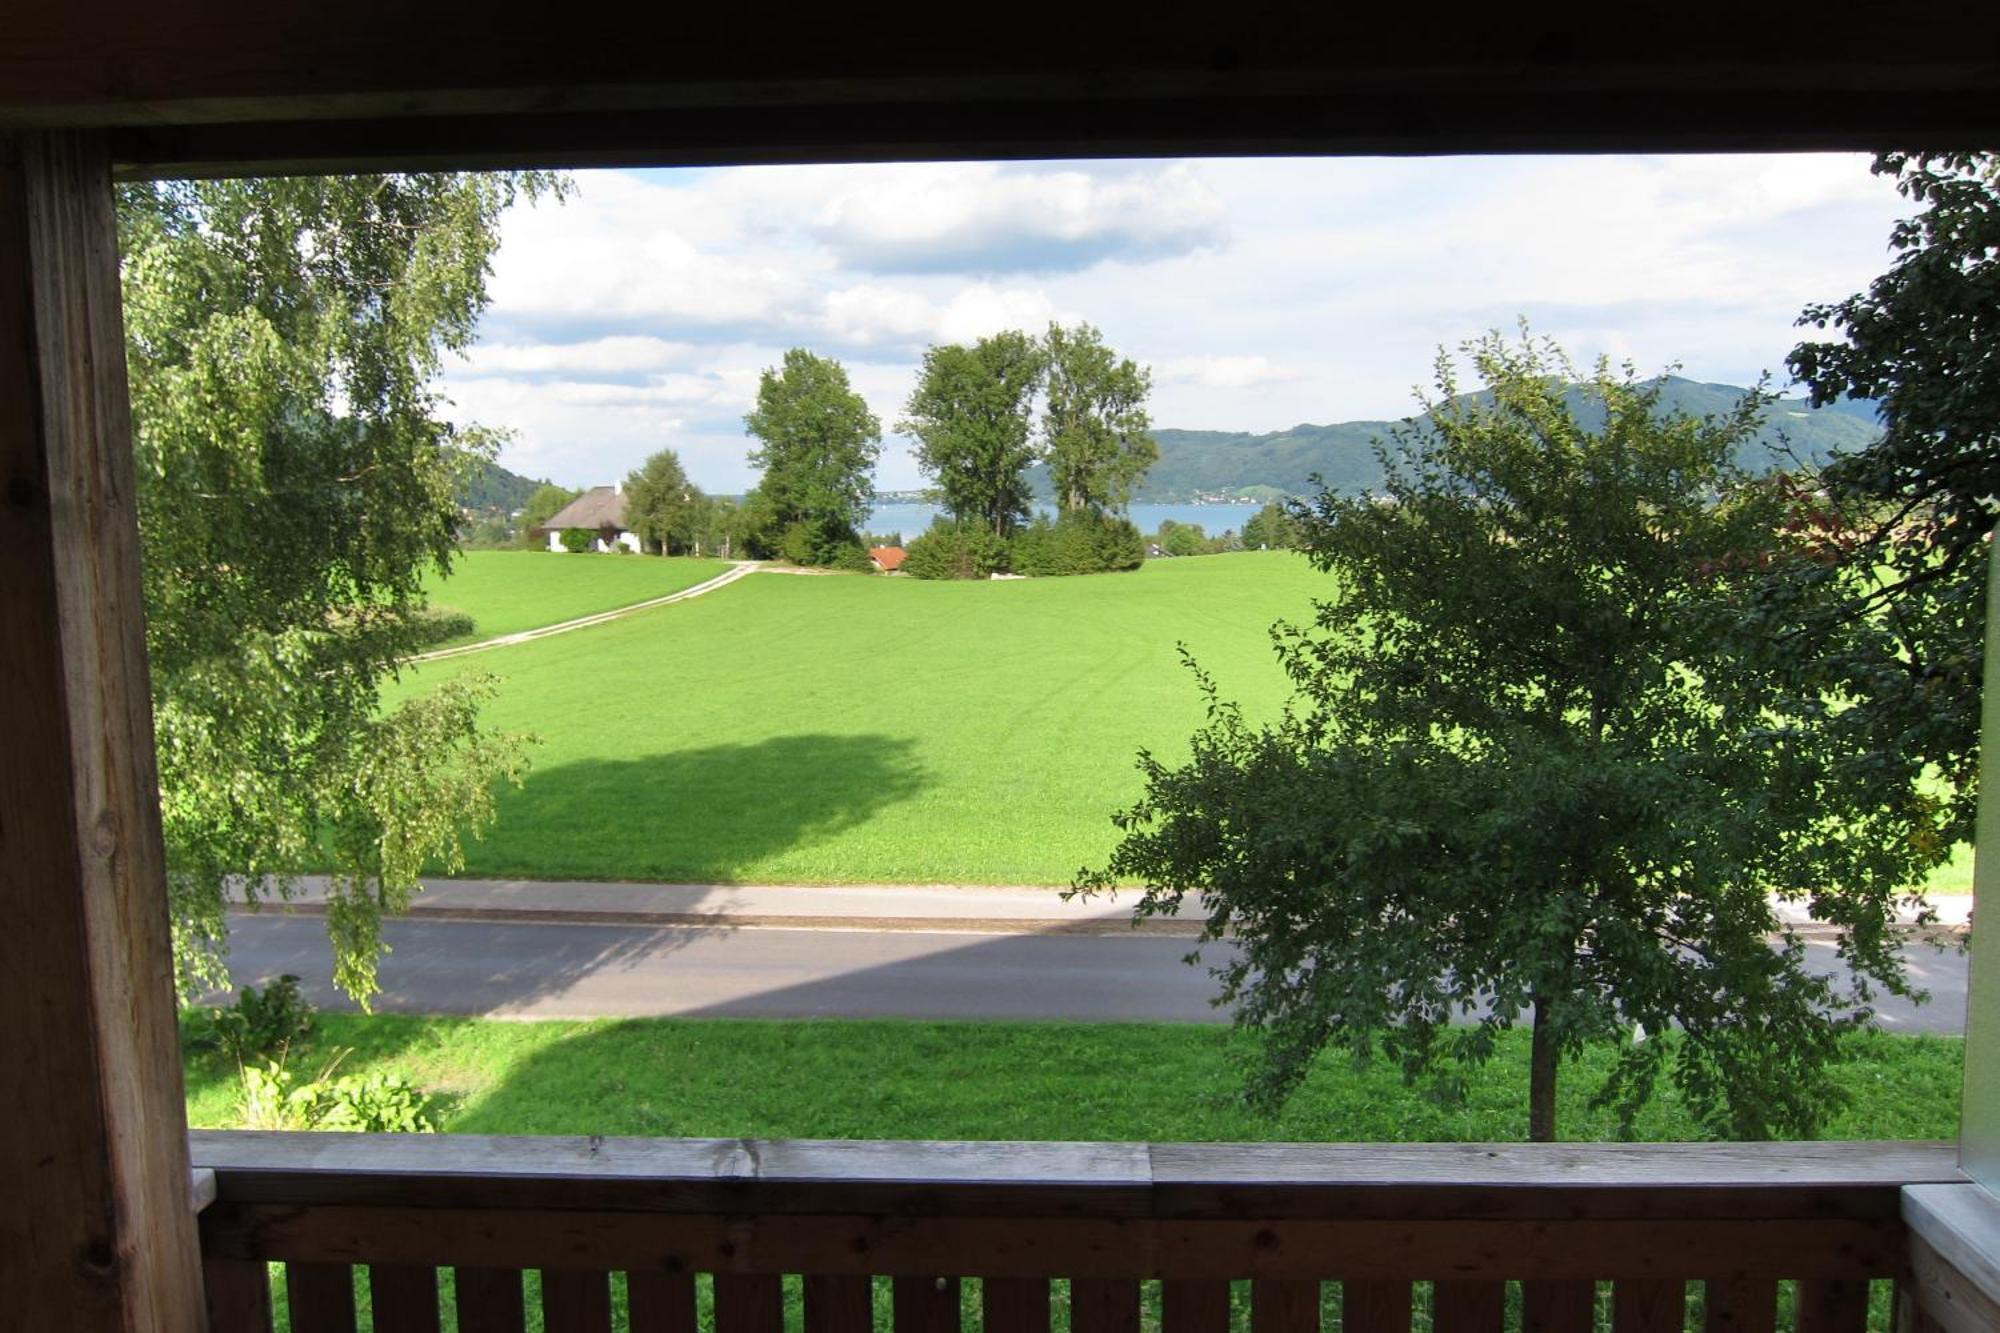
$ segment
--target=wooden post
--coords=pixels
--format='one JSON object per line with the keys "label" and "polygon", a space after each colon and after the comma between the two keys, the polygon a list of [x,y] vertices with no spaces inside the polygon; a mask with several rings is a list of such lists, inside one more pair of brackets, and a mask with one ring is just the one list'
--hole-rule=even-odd
{"label": "wooden post", "polygon": [[144,640],[113,198],[104,146],[93,134],[49,133],[0,137],[0,1016],[0,1286],[10,1327],[77,1331],[201,1329],[204,1314],[172,996],[169,934]]}

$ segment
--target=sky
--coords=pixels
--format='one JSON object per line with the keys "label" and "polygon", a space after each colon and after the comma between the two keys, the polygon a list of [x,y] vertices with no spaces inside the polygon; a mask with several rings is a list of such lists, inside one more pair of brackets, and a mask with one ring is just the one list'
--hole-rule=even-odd
{"label": "sky", "polygon": [[674,448],[694,482],[715,493],[738,493],[755,482],[742,425],[762,372],[794,345],[839,359],[885,429],[877,488],[908,489],[924,483],[895,427],[927,345],[1087,319],[1118,352],[1152,368],[1154,426],[1245,431],[1408,415],[1440,349],[1524,319],[1584,362],[1599,355],[1709,381],[1748,385],[1767,371],[1780,388],[1802,307],[1854,293],[1887,266],[1889,226],[1912,209],[1859,155],[1300,159],[925,164],[577,172],[569,199],[521,206],[506,215],[478,343],[446,367],[447,416],[511,432],[499,461],[516,471],[578,488],[620,479],[660,448]]}

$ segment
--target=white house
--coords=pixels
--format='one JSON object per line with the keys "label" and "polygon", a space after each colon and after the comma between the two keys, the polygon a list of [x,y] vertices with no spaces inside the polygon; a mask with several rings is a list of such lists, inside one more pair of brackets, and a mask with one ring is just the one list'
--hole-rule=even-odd
{"label": "white house", "polygon": [[581,530],[590,534],[590,550],[608,552],[619,546],[637,554],[643,549],[640,537],[626,527],[626,503],[621,481],[608,486],[593,487],[553,515],[536,532],[546,533],[549,551],[566,551],[562,536],[566,530]]}

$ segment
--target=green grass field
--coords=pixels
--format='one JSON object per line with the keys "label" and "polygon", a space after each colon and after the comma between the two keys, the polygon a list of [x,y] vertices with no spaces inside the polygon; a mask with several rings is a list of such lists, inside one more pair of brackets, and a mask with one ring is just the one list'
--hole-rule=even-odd
{"label": "green grass field", "polygon": [[[471,1133],[1066,1140],[1510,1141],[1525,1136],[1528,1033],[1505,1033],[1497,1057],[1474,1078],[1463,1105],[1445,1106],[1382,1062],[1359,1070],[1339,1059],[1323,1060],[1281,1116],[1265,1117],[1241,1105],[1235,1065],[1245,1039],[1225,1028],[1189,1025],[858,1021],[654,1020],[540,1022],[322,1014],[313,1040],[292,1052],[292,1067],[310,1076],[336,1048],[351,1047],[340,1073],[399,1072],[448,1099],[447,1130]],[[1958,1039],[1864,1034],[1849,1038],[1840,1077],[1852,1100],[1827,1127],[1827,1138],[1933,1139],[1956,1135],[1962,1042]],[[1565,1071],[1559,1122],[1564,1139],[1603,1140],[1616,1135],[1613,1116],[1587,1107],[1609,1053],[1599,1049]],[[186,1060],[190,1119],[195,1126],[229,1126],[236,1118],[236,1069],[207,1053]],[[1652,1141],[1703,1137],[1671,1089],[1640,1115],[1638,1136]]]}
{"label": "green grass field", "polygon": [[[1276,551],[1153,563],[1133,574],[1010,582],[935,583],[904,579],[755,575],[709,596],[586,630],[417,670],[407,688],[462,669],[494,673],[503,683],[485,715],[491,726],[539,735],[525,787],[502,794],[497,826],[468,849],[467,875],[702,881],[1062,883],[1114,845],[1110,814],[1140,793],[1133,758],[1143,746],[1178,755],[1202,716],[1201,700],[1175,649],[1184,640],[1233,697],[1270,714],[1287,694],[1267,633],[1277,619],[1306,617],[1323,582],[1298,556]],[[615,566],[665,565],[667,561],[591,558]]]}
{"label": "green grass field", "polygon": [[433,574],[426,587],[432,603],[466,612],[474,618],[476,632],[453,643],[490,638],[635,604],[703,582],[728,568],[727,561],[672,558],[491,550],[460,553],[448,578]]}

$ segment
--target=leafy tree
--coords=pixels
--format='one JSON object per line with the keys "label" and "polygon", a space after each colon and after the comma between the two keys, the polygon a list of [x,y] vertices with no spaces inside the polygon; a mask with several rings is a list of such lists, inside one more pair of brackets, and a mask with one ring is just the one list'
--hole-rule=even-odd
{"label": "leafy tree", "polygon": [[764,472],[751,503],[765,549],[803,564],[836,564],[858,549],[857,529],[866,517],[873,492],[871,474],[880,450],[880,425],[837,361],[797,348],[787,351],[781,368],[768,368],[761,374],[756,408],[745,417],[746,430],[761,442],[748,456]]}
{"label": "leafy tree", "polygon": [[1274,501],[1267,504],[1246,522],[1242,536],[1242,545],[1249,549],[1289,549],[1298,544],[1298,526],[1283,504]]}
{"label": "leafy tree", "polygon": [[1162,523],[1158,536],[1158,543],[1167,555],[1177,557],[1200,555],[1206,551],[1208,544],[1204,528],[1199,524],[1183,524],[1169,520]]}
{"label": "leafy tree", "polygon": [[178,980],[185,992],[222,980],[225,879],[273,877],[283,894],[305,869],[333,872],[327,923],[338,985],[363,1002],[374,989],[381,916],[405,906],[426,863],[458,864],[460,834],[490,818],[492,783],[519,771],[519,746],[476,725],[487,678],[464,675],[395,707],[384,707],[379,688],[423,635],[424,573],[452,562],[462,470],[482,453],[436,417],[439,356],[472,342],[502,210],[555,184],[547,176],[412,175],[155,184],[123,188],[119,202],[148,638]]}
{"label": "leafy tree", "polygon": [[920,376],[897,429],[918,439],[916,457],[922,472],[936,480],[945,506],[959,523],[981,523],[994,537],[1004,539],[1029,517],[1031,494],[1024,473],[1037,455],[1031,436],[1033,399],[1041,383],[1045,361],[1043,349],[1026,334],[1010,330],[966,345],[933,346],[926,351]]}
{"label": "leafy tree", "polygon": [[[1207,895],[1206,941],[1233,935],[1238,947],[1216,970],[1239,1023],[1263,1036],[1251,1090],[1268,1104],[1283,1099],[1326,1046],[1362,1057],[1378,1051],[1450,1088],[1524,1015],[1532,1025],[1528,1136],[1553,1139],[1559,1067],[1590,1043],[1614,1043],[1617,1059],[1597,1098],[1630,1116],[1667,1075],[1712,1132],[1738,1137],[1811,1132],[1836,1093],[1827,1070],[1875,987],[1909,993],[1892,930],[1896,904],[1940,858],[1936,812],[1916,799],[1922,765],[1813,724],[1838,704],[1797,671],[1754,592],[1766,559],[1797,545],[1782,487],[1747,481],[1730,462],[1762,406],[1755,396],[1724,418],[1655,417],[1660,388],[1598,366],[1585,391],[1603,405],[1603,427],[1583,430],[1564,401],[1573,370],[1547,345],[1492,336],[1468,347],[1491,402],[1464,396],[1444,355],[1430,412],[1382,446],[1386,497],[1322,495],[1294,508],[1304,551],[1331,578],[1313,626],[1275,634],[1298,698],[1281,720],[1255,726],[1202,675],[1211,718],[1178,768],[1142,754],[1146,795],[1116,819],[1125,835],[1106,867],[1079,877],[1083,893],[1143,881],[1142,914],[1175,913],[1193,892]],[[1768,896],[1809,901],[1814,916],[1839,925],[1852,988],[1811,973],[1800,940],[1776,919]]]}
{"label": "leafy tree", "polygon": [[537,546],[544,544],[544,537],[534,531],[546,524],[550,518],[578,497],[582,492],[567,489],[545,481],[533,491],[524,505],[519,522],[522,545]]}
{"label": "leafy tree", "polygon": [[1113,353],[1095,327],[1084,323],[1071,330],[1052,323],[1044,341],[1047,363],[1046,405],[1043,420],[1044,449],[1059,506],[1067,512],[1123,510],[1138,483],[1159,455],[1151,434],[1146,402],[1151,386],[1151,371]]}
{"label": "leafy tree", "polygon": [[657,544],[663,556],[691,550],[698,544],[700,512],[706,497],[689,481],[675,451],[664,449],[650,456],[642,466],[627,476],[625,489],[627,527],[638,534],[644,543]]}
{"label": "leafy tree", "polygon": [[[1785,597],[1784,582],[1835,582],[1848,594],[1835,616],[1795,640],[1854,701],[1837,723],[1874,736],[1882,747],[1917,754],[1937,768],[1953,817],[1947,836],[1956,843],[1971,839],[1976,798],[1989,536],[1997,522],[1992,497],[2000,495],[2000,159],[1988,153],[1889,154],[1877,158],[1875,172],[1895,176],[1900,192],[1925,207],[1892,229],[1893,265],[1865,291],[1840,302],[1809,307],[1799,322],[1840,331],[1840,340],[1804,342],[1792,352],[1788,363],[1821,406],[1850,396],[1876,401],[1885,433],[1876,445],[1825,466],[1816,488],[1801,488],[1795,522],[1819,536],[1814,557],[1777,571],[1775,596]],[[1880,615],[1892,640],[1857,652],[1840,629],[1849,619]]]}

